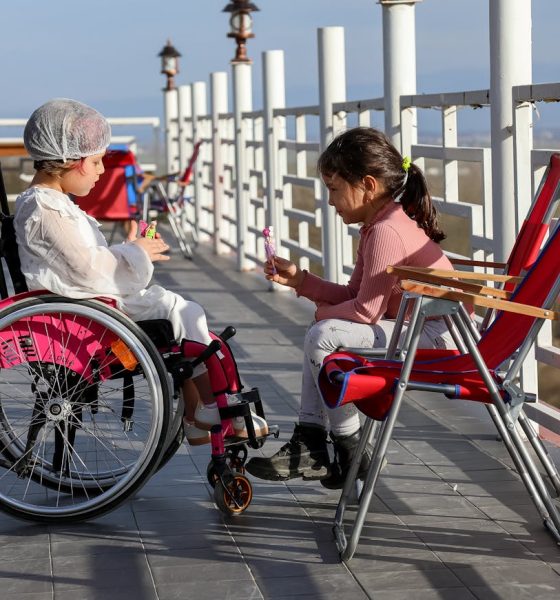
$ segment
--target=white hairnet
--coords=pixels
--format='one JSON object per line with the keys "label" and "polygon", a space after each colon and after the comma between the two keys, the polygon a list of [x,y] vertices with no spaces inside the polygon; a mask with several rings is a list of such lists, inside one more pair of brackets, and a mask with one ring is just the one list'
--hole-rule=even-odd
{"label": "white hairnet", "polygon": [[24,132],[24,145],[31,158],[36,161],[78,159],[101,153],[106,149],[110,142],[110,126],[105,118],[96,110],[78,101],[62,98],[57,98],[47,102],[34,111],[27,122]]}

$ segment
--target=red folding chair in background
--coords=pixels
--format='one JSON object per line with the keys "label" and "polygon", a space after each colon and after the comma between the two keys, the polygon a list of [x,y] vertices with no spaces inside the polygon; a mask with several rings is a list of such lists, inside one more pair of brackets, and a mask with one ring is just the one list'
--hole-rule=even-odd
{"label": "red folding chair in background", "polygon": [[[194,219],[189,219],[189,207],[192,203],[193,199],[187,195],[187,188],[191,181],[202,142],[201,140],[195,143],[193,151],[184,172],[157,176],[146,174],[140,189],[143,193],[144,203],[143,215],[145,220],[149,220],[151,211],[155,211],[166,218],[177,240],[185,258],[191,259],[193,255],[193,248],[198,242],[197,225]],[[176,189],[176,193],[170,194],[169,189]]]}

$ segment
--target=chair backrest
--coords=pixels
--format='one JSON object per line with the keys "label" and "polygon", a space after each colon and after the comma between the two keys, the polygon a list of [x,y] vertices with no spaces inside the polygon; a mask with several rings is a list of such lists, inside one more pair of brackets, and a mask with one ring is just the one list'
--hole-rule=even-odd
{"label": "chair backrest", "polygon": [[190,183],[194,169],[195,164],[199,153],[202,140],[200,140],[195,143],[193,151],[186,168],[181,177],[179,181],[185,184]]}
{"label": "chair backrest", "polygon": [[[560,290],[560,225],[559,221],[550,237],[530,269],[517,287],[510,300],[514,302],[551,310]],[[479,348],[487,363],[493,367],[497,367],[507,359],[511,357],[526,339],[535,320],[535,317],[499,311],[488,330],[483,334],[479,343]]]}
{"label": "chair backrest", "polygon": [[508,274],[517,276],[530,267],[537,257],[548,229],[549,224],[560,200],[560,154],[556,153],[550,157],[549,164],[544,174],[529,212],[523,223],[508,259],[506,269]]}
{"label": "chair backrest", "polygon": [[[0,163],[0,199],[1,213],[0,218],[1,222],[0,229],[0,259],[4,259],[5,264],[13,287],[14,293],[21,293],[28,290],[24,275],[21,271],[21,266],[18,251],[16,237],[13,222],[13,217],[9,215],[9,208],[6,190],[3,177],[1,165]],[[3,300],[10,296],[6,274],[2,264],[0,266],[0,295]]]}
{"label": "chair backrest", "polygon": [[89,194],[83,197],[73,197],[74,202],[88,214],[99,220],[112,221],[127,221],[137,216],[138,196],[137,177],[139,170],[134,154],[127,148],[114,148],[110,146],[103,160],[105,171]]}
{"label": "chair backrest", "polygon": [[[560,291],[560,224],[560,220],[534,263],[517,287],[510,301],[546,309],[551,309]],[[512,356],[526,340],[537,317],[503,311],[499,311],[489,328],[483,333],[478,343],[478,348],[487,366],[491,369],[496,369]],[[426,371],[464,372],[477,369],[471,354],[463,354],[442,359],[428,360],[415,364],[415,369]]]}
{"label": "chair backrest", "polygon": [[[556,153],[551,155],[547,168],[542,178],[533,202],[516,238],[505,267],[504,272],[510,275],[517,276],[528,270],[534,262],[538,255],[547,232],[551,220],[560,202],[560,154]],[[489,309],[486,313],[480,326],[481,331],[486,330],[494,315],[494,311]],[[509,282],[504,285],[505,291],[512,292],[515,288],[515,283]]]}

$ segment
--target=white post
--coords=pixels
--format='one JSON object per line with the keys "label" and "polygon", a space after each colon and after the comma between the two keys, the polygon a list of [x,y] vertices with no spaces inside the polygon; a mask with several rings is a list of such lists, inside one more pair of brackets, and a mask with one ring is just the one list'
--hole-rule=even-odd
{"label": "white post", "polygon": [[531,61],[531,0],[490,0],[489,5],[490,29],[490,83],[493,215],[494,260],[505,261],[515,241],[516,213],[515,208],[513,116],[512,86],[531,83],[532,76]]}
{"label": "white post", "polygon": [[[164,111],[166,158],[165,169],[167,173],[173,173],[179,171],[179,139],[178,116],[178,94],[176,88],[164,89]],[[170,194],[174,193],[175,189],[168,189]]]}
{"label": "white post", "polygon": [[[384,94],[385,100],[385,132],[394,145],[405,154],[410,152],[409,145],[416,143],[416,113],[415,109],[408,109],[402,116],[400,108],[400,96],[416,94],[416,54],[415,31],[415,4],[422,0],[378,0],[382,7],[383,41]],[[401,137],[401,131],[406,129],[407,148],[403,148]]]}
{"label": "white post", "polygon": [[192,153],[192,94],[191,85],[182,85],[178,87],[178,134],[179,156],[179,172],[184,170]]}
{"label": "white post", "polygon": [[246,167],[246,131],[242,113],[252,111],[252,64],[248,62],[232,62],[234,118],[236,193],[237,250],[237,267],[239,271],[247,270],[252,267],[252,263],[246,257],[247,216],[248,212],[248,197],[245,191],[245,185],[247,180]]}
{"label": "white post", "polygon": [[[321,152],[326,148],[335,135],[333,124],[333,103],[346,101],[346,95],[344,29],[340,27],[326,27],[318,29],[319,100],[320,108],[320,146]],[[342,224],[336,220],[336,214],[328,204],[328,193],[323,185],[321,196],[322,204],[322,242],[324,269],[325,278],[336,283],[342,278],[342,269],[338,267],[339,259],[341,255]]]}
{"label": "white post", "polygon": [[279,187],[278,176],[278,159],[277,138],[278,132],[285,137],[278,129],[285,129],[285,117],[278,117],[279,123],[275,124],[273,113],[274,108],[285,108],[285,81],[284,52],[280,50],[273,50],[262,53],[264,96],[264,141],[266,184],[266,196],[265,217],[266,225],[274,227],[274,234],[277,245],[279,251],[283,234],[281,230],[282,217],[281,212],[282,206],[276,201],[276,191]]}
{"label": "white post", "polygon": [[[200,81],[192,84],[192,110],[193,142],[194,144],[204,137],[204,129],[198,118],[208,114],[207,103],[206,86],[205,82]],[[193,170],[194,199],[195,209],[195,228],[201,240],[201,229],[204,229],[202,206],[204,193],[203,180],[200,165],[195,164]],[[202,161],[201,152],[197,162]]]}
{"label": "white post", "polygon": [[[520,146],[516,149],[521,155],[516,156],[514,129],[515,112],[512,86],[532,83],[531,23],[531,0],[493,0],[489,3],[490,33],[490,87],[492,171],[493,233],[494,260],[501,261],[506,260],[515,242],[516,232],[519,225],[516,208],[523,203],[527,208],[531,198],[519,198],[520,189],[530,196],[528,181],[515,185],[516,177],[530,177],[531,167],[530,147],[521,140],[531,134],[527,131],[518,131]],[[527,356],[521,371],[522,384],[525,391],[538,393],[538,374],[534,348]],[[519,108],[524,114],[517,126],[530,128],[530,107]],[[521,167],[516,173],[515,160]]]}
{"label": "white post", "polygon": [[212,72],[211,77],[211,104],[212,126],[212,149],[214,205],[213,242],[215,254],[224,254],[228,249],[221,241],[226,234],[222,217],[224,184],[222,145],[222,139],[225,133],[223,125],[220,121],[219,115],[228,112],[228,80],[226,72]]}

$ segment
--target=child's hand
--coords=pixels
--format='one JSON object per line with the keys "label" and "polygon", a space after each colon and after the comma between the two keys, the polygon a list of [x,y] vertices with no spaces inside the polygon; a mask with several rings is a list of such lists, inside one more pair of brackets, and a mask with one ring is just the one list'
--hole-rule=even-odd
{"label": "child's hand", "polygon": [[142,248],[148,255],[152,262],[163,261],[169,260],[171,258],[165,254],[163,254],[169,250],[169,247],[157,233],[155,238],[150,238],[142,237],[135,239],[132,243],[136,244]]}
{"label": "child's hand", "polygon": [[134,220],[130,220],[129,230],[125,241],[128,242],[132,242],[136,240],[138,236],[138,223]]}
{"label": "child's hand", "polygon": [[[287,286],[294,288],[298,286],[303,280],[304,274],[295,263],[276,255],[272,260],[268,261],[264,264],[264,271],[266,279]],[[276,271],[274,274],[274,267]]]}

